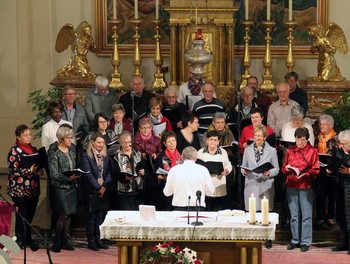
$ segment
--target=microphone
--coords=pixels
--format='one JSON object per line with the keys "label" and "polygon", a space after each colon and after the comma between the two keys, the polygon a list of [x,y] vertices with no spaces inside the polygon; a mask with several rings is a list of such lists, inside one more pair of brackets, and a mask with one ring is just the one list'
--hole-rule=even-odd
{"label": "microphone", "polygon": [[135,95],[136,95],[134,90],[131,90],[131,97],[135,97]]}
{"label": "microphone", "polygon": [[201,200],[200,199],[202,195],[202,192],[199,190],[198,189],[196,193],[197,199]]}

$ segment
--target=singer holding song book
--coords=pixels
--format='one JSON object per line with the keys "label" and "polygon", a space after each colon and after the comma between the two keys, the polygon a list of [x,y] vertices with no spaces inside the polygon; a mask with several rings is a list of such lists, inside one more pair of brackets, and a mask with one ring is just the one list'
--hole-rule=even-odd
{"label": "singer holding song book", "polygon": [[184,149],[182,153],[184,163],[171,168],[168,174],[167,181],[163,191],[166,197],[173,195],[172,205],[174,210],[187,211],[189,206],[189,210],[195,211],[196,209],[197,192],[200,191],[201,195],[200,200],[201,210],[205,210],[205,196],[212,195],[214,192],[215,188],[210,175],[208,169],[201,165],[194,163],[197,159],[197,151],[193,147],[189,146]]}
{"label": "singer holding song book", "polygon": [[[17,126],[15,131],[16,143],[11,148],[8,154],[8,180],[7,193],[11,198],[18,210],[26,219],[30,224],[35,213],[40,193],[39,174],[42,174],[42,170],[38,171],[38,167],[34,164],[29,167],[20,166],[24,155],[29,155],[37,153],[37,149],[31,145],[31,130],[25,125],[24,124]],[[15,234],[17,238],[17,243],[22,250],[25,243],[29,245],[33,248],[38,249],[38,245],[31,239],[31,228],[26,224],[26,236],[24,236],[24,228],[22,219],[16,215],[15,230]]]}
{"label": "singer holding song book", "polygon": [[222,210],[228,208],[227,196],[226,181],[226,177],[232,170],[232,166],[229,160],[227,152],[222,148],[218,147],[220,140],[219,134],[215,129],[206,133],[207,147],[200,149],[197,156],[200,159],[204,162],[210,173],[215,189],[214,193],[206,198],[207,211],[217,211]]}
{"label": "singer holding song book", "polygon": [[245,202],[245,210],[249,210],[249,198],[253,193],[256,198],[256,210],[261,211],[261,199],[265,196],[269,201],[269,211],[273,210],[274,198],[274,178],[279,172],[277,153],[276,149],[268,144],[265,140],[267,136],[267,128],[263,125],[254,128],[254,142],[245,149],[243,157],[242,166],[254,169],[259,166],[267,163],[271,163],[273,167],[272,169],[259,173],[245,169],[241,169],[242,174],[245,178],[244,198]]}

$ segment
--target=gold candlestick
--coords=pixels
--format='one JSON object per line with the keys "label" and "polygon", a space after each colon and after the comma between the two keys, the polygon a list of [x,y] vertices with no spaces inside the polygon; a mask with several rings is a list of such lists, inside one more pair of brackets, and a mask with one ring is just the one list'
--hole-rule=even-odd
{"label": "gold candlestick", "polygon": [[244,21],[240,21],[240,25],[241,23],[244,27],[245,34],[244,39],[244,55],[243,59],[242,64],[244,68],[244,73],[241,77],[241,81],[240,90],[247,85],[247,79],[250,77],[249,68],[251,65],[251,60],[249,50],[249,41],[250,39],[249,32],[251,25],[253,25],[254,22],[253,21],[245,20]]}
{"label": "gold candlestick", "polygon": [[270,70],[272,65],[271,52],[270,45],[271,39],[272,39],[270,35],[272,28],[276,23],[272,21],[263,21],[262,23],[266,29],[266,38],[265,36],[266,44],[266,48],[265,52],[264,61],[263,63],[266,70],[264,75],[263,76],[263,81],[259,89],[262,93],[266,93],[271,94],[275,91],[276,87],[274,83],[272,81],[272,75],[270,74]]}
{"label": "gold candlestick", "polygon": [[139,69],[141,64],[142,59],[141,57],[139,43],[140,36],[138,33],[140,23],[144,22],[143,21],[142,19],[134,19],[130,21],[133,25],[135,32],[134,36],[133,36],[135,40],[135,50],[133,59],[133,63],[135,67],[135,70],[133,74],[132,75],[133,77],[137,76],[142,77],[142,74]]}
{"label": "gold candlestick", "polygon": [[289,21],[284,23],[288,28],[288,38],[287,36],[288,44],[288,51],[286,59],[286,65],[288,69],[288,72],[291,72],[295,64],[295,62],[293,54],[293,42],[294,38],[292,34],[293,34],[294,31],[296,26],[297,26],[297,22],[293,21]]}
{"label": "gold candlestick", "polygon": [[118,34],[117,32],[118,28],[118,24],[122,23],[122,21],[117,19],[112,19],[108,21],[113,25],[113,36],[112,34],[113,41],[113,55],[111,61],[111,63],[114,68],[113,72],[111,75],[111,80],[110,87],[111,87],[117,90],[117,92],[124,93],[124,90],[123,90],[125,86],[121,79],[121,73],[120,73],[118,68],[120,64],[120,58],[118,48]]}
{"label": "gold candlestick", "polygon": [[157,19],[152,21],[155,25],[156,30],[156,34],[154,37],[156,40],[156,53],[154,59],[154,63],[156,67],[157,68],[155,73],[154,76],[155,79],[153,85],[152,83],[153,92],[156,93],[163,93],[164,89],[167,85],[164,79],[164,75],[161,71],[161,67],[163,63],[163,60],[160,48],[160,39],[161,37],[159,31],[160,33],[160,26],[161,20]]}

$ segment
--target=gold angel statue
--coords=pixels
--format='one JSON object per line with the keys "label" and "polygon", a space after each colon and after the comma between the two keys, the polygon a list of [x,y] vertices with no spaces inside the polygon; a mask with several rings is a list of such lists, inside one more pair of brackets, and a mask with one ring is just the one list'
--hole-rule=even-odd
{"label": "gold angel statue", "polygon": [[343,78],[337,65],[335,59],[334,54],[338,51],[344,54],[348,53],[348,48],[345,36],[341,28],[337,24],[333,23],[330,23],[327,31],[325,31],[324,27],[319,24],[313,25],[309,27],[309,34],[313,36],[313,40],[311,48],[311,52],[313,53],[317,51],[319,52],[319,57],[317,69],[318,71],[318,77],[314,79],[317,81],[342,81]]}
{"label": "gold angel statue", "polygon": [[95,74],[91,72],[89,65],[88,66],[87,53],[90,51],[94,53],[97,51],[96,45],[91,35],[91,26],[88,22],[84,21],[79,24],[79,25],[75,31],[73,25],[68,23],[61,28],[57,36],[56,43],[55,47],[56,51],[60,53],[65,50],[71,45],[72,53],[68,64],[61,69],[57,71],[59,76],[77,76],[85,78],[94,78]]}

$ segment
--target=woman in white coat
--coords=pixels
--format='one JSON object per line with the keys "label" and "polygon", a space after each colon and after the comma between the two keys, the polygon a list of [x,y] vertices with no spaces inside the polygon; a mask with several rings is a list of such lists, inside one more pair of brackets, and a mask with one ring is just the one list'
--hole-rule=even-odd
{"label": "woman in white coat", "polygon": [[276,149],[270,146],[265,140],[267,136],[267,131],[266,127],[262,125],[254,128],[254,143],[247,147],[244,153],[242,165],[244,167],[253,169],[268,162],[272,164],[273,168],[269,170],[262,173],[256,173],[252,171],[245,169],[241,168],[242,175],[246,176],[245,177],[245,187],[244,191],[245,209],[248,210],[249,208],[249,198],[253,193],[256,198],[256,210],[259,211],[261,210],[261,199],[265,196],[269,201],[269,211],[273,210],[274,200],[274,177],[279,173],[279,168]]}

